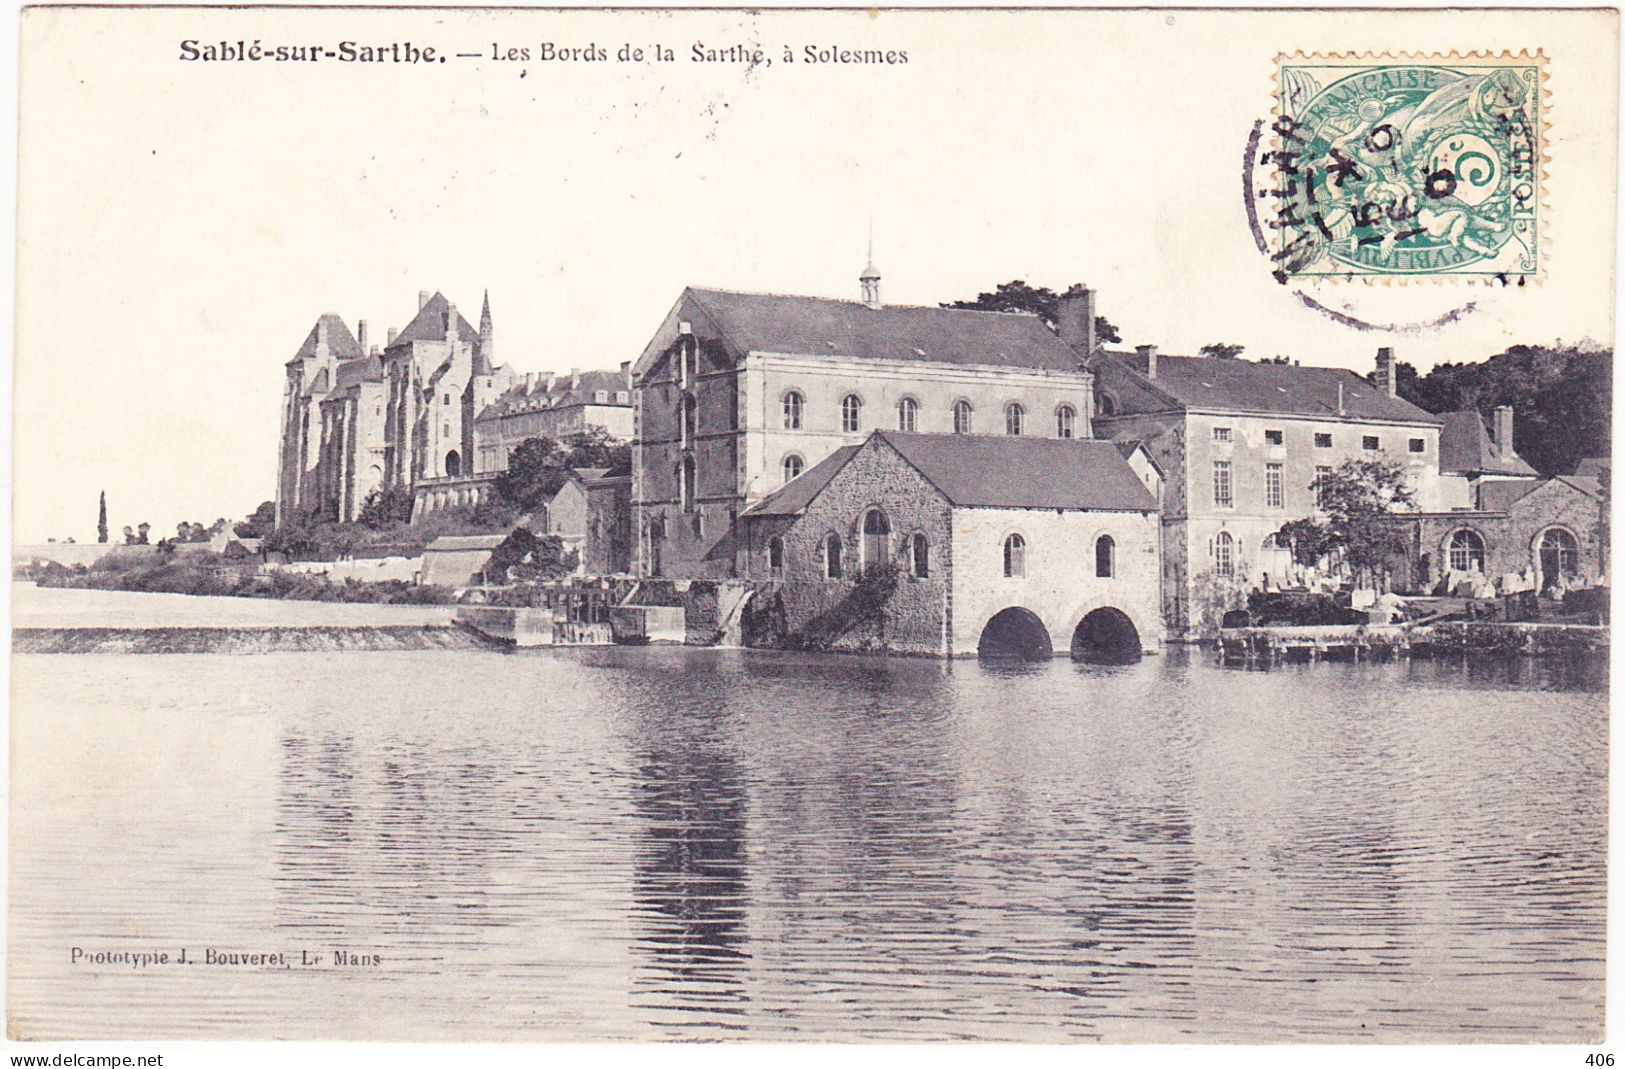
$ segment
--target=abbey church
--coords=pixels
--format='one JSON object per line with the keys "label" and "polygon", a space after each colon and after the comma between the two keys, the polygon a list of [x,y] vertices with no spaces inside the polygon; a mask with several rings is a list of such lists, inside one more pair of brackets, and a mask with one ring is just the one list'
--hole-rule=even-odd
{"label": "abbey church", "polygon": [[354,335],[339,315],[322,314],[287,366],[276,503],[278,524],[295,514],[317,514],[338,520],[355,520],[368,494],[388,488],[411,489],[422,480],[459,476],[473,470],[475,416],[512,388],[517,376],[493,364],[494,337],[488,296],[476,331],[443,294],[420,292],[416,313],[402,330],[389,329],[383,348],[369,342],[367,323],[361,320]]}

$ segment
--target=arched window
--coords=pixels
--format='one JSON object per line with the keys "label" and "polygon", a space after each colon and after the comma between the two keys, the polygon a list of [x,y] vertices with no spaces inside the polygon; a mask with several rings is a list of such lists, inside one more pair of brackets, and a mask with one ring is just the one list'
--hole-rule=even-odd
{"label": "arched window", "polygon": [[445,474],[448,476],[456,476],[460,475],[460,456],[456,450],[452,450],[447,453],[445,457]]}
{"label": "arched window", "polygon": [[782,465],[783,482],[787,483],[800,475],[805,467],[803,458],[799,454],[792,453],[787,455],[783,458]]}
{"label": "arched window", "polygon": [[842,578],[842,545],[838,534],[830,533],[824,541],[824,564],[826,578],[833,579]]}
{"label": "arched window", "polygon": [[1460,529],[1453,533],[1448,541],[1447,554],[1449,567],[1456,571],[1483,571],[1485,564],[1485,550],[1482,538],[1474,531],[1467,529]]}
{"label": "arched window", "polygon": [[450,393],[446,393],[443,397],[443,405],[447,406],[451,405],[452,401],[452,396]]}
{"label": "arched window", "polygon": [[1097,412],[1102,416],[1109,417],[1116,414],[1117,406],[1114,398],[1108,393],[1101,392],[1096,395]]}
{"label": "arched window", "polygon": [[784,546],[782,538],[776,536],[769,539],[768,550],[770,571],[774,576],[782,575],[784,564]]}
{"label": "arched window", "polygon": [[886,564],[889,554],[889,538],[891,531],[889,521],[885,513],[879,509],[871,509],[865,514],[863,522],[863,536],[861,544],[862,568],[866,574],[881,568]]}
{"label": "arched window", "polygon": [[697,399],[691,394],[685,394],[681,400],[681,439],[684,446],[692,445],[697,431]]}
{"label": "arched window", "polygon": [[910,554],[911,572],[914,578],[919,579],[929,578],[930,573],[929,558],[929,546],[926,536],[922,533],[915,533],[910,539]]}
{"label": "arched window", "polygon": [[953,429],[955,434],[967,434],[972,433],[972,418],[973,412],[971,404],[967,401],[961,400],[953,405]]}
{"label": "arched window", "polygon": [[680,496],[682,509],[686,512],[692,512],[696,506],[697,467],[694,457],[686,456],[680,461],[679,468]]}
{"label": "arched window", "polygon": [[1554,528],[1544,532],[1537,549],[1542,587],[1549,587],[1561,576],[1565,581],[1576,576],[1579,569],[1579,547],[1576,537],[1566,529]]}
{"label": "arched window", "polygon": [[1006,429],[1007,435],[1018,436],[1024,434],[1025,408],[1020,403],[1012,402],[1005,407]]}
{"label": "arched window", "polygon": [[785,394],[782,401],[783,421],[784,429],[795,430],[803,429],[803,416],[804,398],[799,392],[792,390]]}
{"label": "arched window", "polygon": [[917,428],[917,419],[918,403],[912,398],[904,398],[898,402],[898,430],[906,432],[914,432]]}
{"label": "arched window", "polygon": [[1056,437],[1063,439],[1072,439],[1074,435],[1075,411],[1070,405],[1063,404],[1056,409]]}
{"label": "arched window", "polygon": [[1005,540],[1003,550],[1004,577],[1021,577],[1025,575],[1025,552],[1026,546],[1024,538],[1020,534],[1012,533]]}
{"label": "arched window", "polygon": [[1115,576],[1115,541],[1110,535],[1102,535],[1097,540],[1095,546],[1095,560],[1096,576],[1102,578],[1111,578]]}
{"label": "arched window", "polygon": [[1216,538],[1214,544],[1215,573],[1222,577],[1229,577],[1235,575],[1234,540],[1228,532],[1220,531]]}
{"label": "arched window", "polygon": [[841,428],[843,432],[848,433],[856,432],[860,429],[862,401],[854,394],[849,394],[841,401]]}

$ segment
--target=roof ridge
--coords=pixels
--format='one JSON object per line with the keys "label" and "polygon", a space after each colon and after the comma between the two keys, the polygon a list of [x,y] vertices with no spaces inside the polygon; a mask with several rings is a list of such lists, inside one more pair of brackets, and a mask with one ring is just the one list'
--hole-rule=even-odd
{"label": "roof ridge", "polygon": [[[749,290],[712,286],[689,285],[685,288],[692,293],[713,293],[737,296],[767,297],[802,300],[810,300],[852,305],[867,308],[871,307],[859,299],[846,298],[765,290]],[[1006,316],[1043,321],[1037,314],[1029,312],[948,307],[941,304],[911,304],[888,302],[870,310],[879,311],[894,309],[925,310]]]}

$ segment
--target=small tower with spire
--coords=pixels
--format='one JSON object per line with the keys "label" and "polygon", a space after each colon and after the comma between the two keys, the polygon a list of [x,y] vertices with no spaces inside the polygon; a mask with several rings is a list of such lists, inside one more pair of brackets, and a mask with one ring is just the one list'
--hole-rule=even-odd
{"label": "small tower with spire", "polygon": [[881,275],[874,263],[872,223],[870,229],[867,263],[860,276],[862,302],[872,310],[882,307],[880,288]]}
{"label": "small tower with spire", "polygon": [[479,327],[480,350],[485,367],[493,367],[494,346],[492,320],[489,299],[488,288],[484,293],[484,297]]}

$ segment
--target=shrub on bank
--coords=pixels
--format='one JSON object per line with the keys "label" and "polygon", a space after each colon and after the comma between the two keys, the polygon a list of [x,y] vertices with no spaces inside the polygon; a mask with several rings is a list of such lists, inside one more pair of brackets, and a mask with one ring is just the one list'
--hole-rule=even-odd
{"label": "shrub on bank", "polygon": [[283,571],[260,574],[253,567],[199,566],[189,559],[185,561],[142,562],[142,566],[106,570],[62,571],[39,577],[38,582],[44,586],[212,596],[226,596],[347,603],[398,604],[449,604],[454,600],[452,590],[438,586],[422,586],[397,579],[369,584],[351,578],[341,583],[329,583],[324,577]]}

